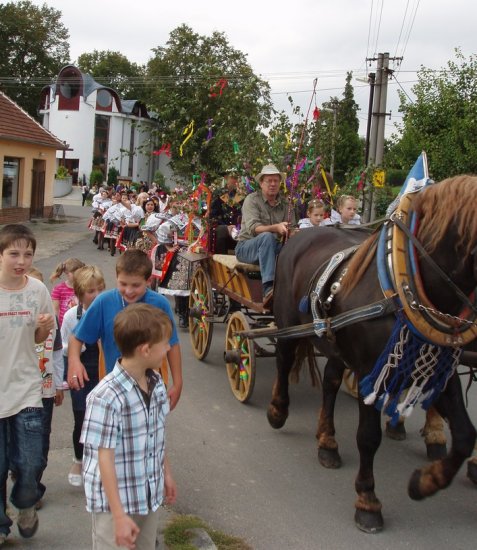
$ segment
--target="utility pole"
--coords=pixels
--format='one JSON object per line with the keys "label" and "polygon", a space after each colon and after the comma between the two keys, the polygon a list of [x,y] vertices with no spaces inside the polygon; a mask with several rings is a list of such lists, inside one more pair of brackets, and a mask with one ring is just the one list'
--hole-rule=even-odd
{"label": "utility pole", "polygon": [[[393,72],[389,67],[389,61],[402,61],[402,57],[396,58],[390,58],[388,53],[379,53],[377,58],[368,58],[366,62],[377,61],[376,75],[375,80],[370,78],[373,73],[368,74],[373,95],[371,119],[368,113],[368,124],[370,119],[372,121],[368,130],[369,140],[367,140],[367,166],[382,166],[384,150],[385,118],[388,114],[386,110],[388,81]],[[373,187],[370,185],[368,197],[365,201],[363,216],[364,220],[368,222],[374,219],[373,198]]]}

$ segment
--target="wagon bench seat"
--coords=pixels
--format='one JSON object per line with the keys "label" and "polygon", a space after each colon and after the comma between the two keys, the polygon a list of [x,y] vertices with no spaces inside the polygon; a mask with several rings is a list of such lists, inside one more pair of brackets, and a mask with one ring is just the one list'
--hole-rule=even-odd
{"label": "wagon bench seat", "polygon": [[230,255],[214,254],[212,257],[213,260],[227,267],[229,270],[238,272],[243,273],[260,272],[260,266],[256,265],[245,263],[240,262],[235,255]]}

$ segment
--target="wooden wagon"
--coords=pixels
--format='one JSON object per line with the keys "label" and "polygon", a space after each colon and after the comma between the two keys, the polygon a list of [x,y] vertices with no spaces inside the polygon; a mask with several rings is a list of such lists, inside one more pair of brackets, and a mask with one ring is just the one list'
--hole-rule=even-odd
{"label": "wooden wagon", "polygon": [[[200,266],[196,269],[191,282],[189,301],[189,331],[191,343],[194,353],[199,360],[204,360],[209,352],[213,334],[214,323],[227,323],[224,354],[228,379],[234,396],[241,402],[246,402],[253,392],[256,370],[256,357],[274,357],[274,351],[268,351],[254,339],[243,334],[257,329],[270,328],[274,326],[273,314],[262,304],[262,286],[259,266],[239,262],[234,255],[222,255],[214,254],[201,260]],[[270,344],[274,346],[274,338],[269,338]]]}

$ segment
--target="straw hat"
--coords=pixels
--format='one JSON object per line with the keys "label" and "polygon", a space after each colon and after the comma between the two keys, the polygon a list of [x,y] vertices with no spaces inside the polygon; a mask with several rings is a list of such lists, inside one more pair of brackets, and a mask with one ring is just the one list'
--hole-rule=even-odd
{"label": "straw hat", "polygon": [[259,183],[260,183],[262,178],[267,175],[279,175],[282,181],[283,177],[279,170],[277,168],[273,163],[270,163],[264,166],[259,174],[255,176],[255,180]]}

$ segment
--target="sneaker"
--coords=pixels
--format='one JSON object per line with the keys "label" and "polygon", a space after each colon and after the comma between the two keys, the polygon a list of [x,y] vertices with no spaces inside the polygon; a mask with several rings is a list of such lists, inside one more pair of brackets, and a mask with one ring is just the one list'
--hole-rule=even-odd
{"label": "sneaker", "polygon": [[38,528],[39,522],[37,513],[34,506],[29,508],[18,510],[17,525],[20,535],[24,538],[29,538],[33,537],[36,532]]}
{"label": "sneaker", "polygon": [[82,473],[82,462],[75,459],[68,475],[68,481],[72,486],[79,487],[83,486]]}

